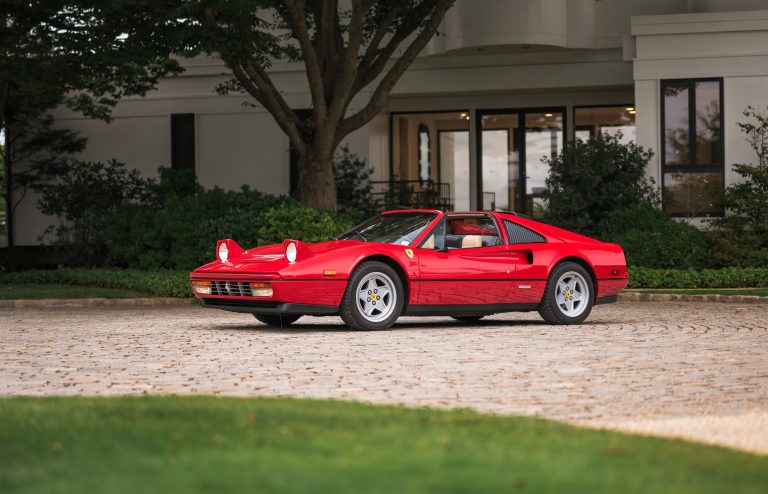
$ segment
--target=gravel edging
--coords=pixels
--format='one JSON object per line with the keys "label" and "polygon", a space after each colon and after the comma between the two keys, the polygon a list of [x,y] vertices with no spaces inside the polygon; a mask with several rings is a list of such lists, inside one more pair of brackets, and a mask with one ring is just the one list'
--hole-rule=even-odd
{"label": "gravel edging", "polygon": [[[180,306],[197,304],[197,298],[178,298],[168,297],[164,298],[148,297],[146,298],[112,299],[106,298],[62,299],[28,299],[0,300],[0,308],[46,308],[69,307],[73,308],[82,307],[109,306],[129,307],[134,306]],[[623,302],[708,302],[754,304],[768,304],[768,297],[740,295],[703,294],[699,295],[681,294],[667,294],[645,293],[628,291],[618,294],[618,301]]]}
{"label": "gravel edging", "polygon": [[145,298],[129,298],[125,299],[95,298],[69,299],[28,299],[0,300],[0,308],[48,308],[69,307],[73,308],[82,307],[109,306],[129,307],[134,306],[175,306],[192,305],[197,303],[197,299],[193,298],[180,298],[166,297],[162,298],[154,297],[149,297]]}
{"label": "gravel edging", "polygon": [[669,293],[665,294],[653,293],[645,293],[628,291],[620,293],[618,297],[618,301],[629,302],[711,302],[753,304],[763,304],[768,303],[768,297],[757,296],[753,295],[733,295],[711,294],[702,294],[698,295]]}

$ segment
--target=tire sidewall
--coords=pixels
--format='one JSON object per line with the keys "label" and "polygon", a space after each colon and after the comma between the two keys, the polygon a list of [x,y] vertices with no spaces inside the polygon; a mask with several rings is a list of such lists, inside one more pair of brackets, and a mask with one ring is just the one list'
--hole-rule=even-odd
{"label": "tire sidewall", "polygon": [[[376,261],[369,261],[361,264],[356,268],[349,280],[342,303],[340,314],[345,323],[354,329],[363,330],[380,330],[390,328],[401,314],[405,300],[405,293],[402,281],[395,270],[390,266],[384,263]],[[395,307],[390,316],[382,321],[374,322],[367,320],[360,312],[357,300],[357,286],[365,276],[377,272],[383,274],[390,278],[395,287],[396,293]]]}
{"label": "tire sidewall", "polygon": [[[571,262],[565,262],[556,266],[550,275],[546,290],[545,303],[552,305],[548,308],[559,324],[578,324],[584,321],[590,314],[593,307],[596,294],[593,279],[587,270],[579,264]],[[561,311],[556,301],[557,282],[563,274],[571,271],[580,274],[585,280],[589,290],[588,305],[580,315],[573,317],[568,316]]]}

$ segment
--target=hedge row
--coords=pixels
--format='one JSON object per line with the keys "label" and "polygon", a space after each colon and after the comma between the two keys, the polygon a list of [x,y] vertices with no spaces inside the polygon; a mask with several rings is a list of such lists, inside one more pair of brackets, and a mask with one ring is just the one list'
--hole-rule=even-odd
{"label": "hedge row", "polygon": [[[56,270],[36,270],[13,273],[0,273],[0,284],[65,284],[111,288],[127,289],[162,297],[191,297],[187,271],[146,271],[131,269],[107,269],[61,268]],[[629,288],[675,288],[684,289],[707,288],[742,288],[749,287],[764,288],[768,287],[768,268],[726,268],[718,270],[683,270],[636,268],[629,268],[630,278]]]}
{"label": "hedge row", "polygon": [[768,287],[768,268],[732,268],[696,270],[692,269],[679,270],[671,269],[660,269],[638,268],[628,268],[630,276],[629,288],[675,288],[684,289],[707,288],[744,288],[748,287],[763,288]]}
{"label": "hedge row", "polygon": [[189,282],[189,271],[145,271],[130,269],[99,269],[77,268],[62,268],[54,270],[36,270],[8,273],[0,273],[0,284],[58,284],[88,286],[123,289],[146,293],[159,297],[192,297]]}

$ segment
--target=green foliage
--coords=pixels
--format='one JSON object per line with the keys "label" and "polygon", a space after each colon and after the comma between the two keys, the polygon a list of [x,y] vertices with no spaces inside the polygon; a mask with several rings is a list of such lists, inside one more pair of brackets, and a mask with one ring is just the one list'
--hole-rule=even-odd
{"label": "green foliage", "polygon": [[47,229],[45,234],[53,234],[55,241],[70,262],[77,264],[94,265],[103,264],[107,257],[107,250],[102,236],[112,213],[123,206],[145,202],[149,197],[149,188],[153,182],[142,178],[137,170],[128,170],[125,165],[114,160],[107,163],[68,160],[53,168],[48,166],[46,174],[41,174],[39,179],[31,185],[40,195],[39,206],[42,213],[59,217],[60,223]]}
{"label": "green foliage", "polygon": [[713,266],[768,266],[768,112],[762,112],[750,106],[743,113],[750,121],[738,124],[757,157],[757,164],[733,164],[734,171],[744,179],[740,182],[729,186],[725,191],[724,200],[727,215],[712,222],[715,229],[710,236],[711,246],[711,261]]}
{"label": "green foliage", "polygon": [[626,208],[641,203],[658,203],[658,195],[653,183],[644,177],[647,164],[654,153],[633,143],[623,144],[618,136],[602,134],[597,138],[585,141],[579,139],[569,142],[560,154],[546,160],[550,170],[546,183],[546,189],[542,194],[548,205],[545,219],[554,225],[588,234],[594,234],[596,226],[608,213]]}
{"label": "green foliage", "polygon": [[128,205],[112,211],[103,233],[108,252],[108,262],[113,265],[137,267],[145,269],[191,269],[213,260],[216,239],[233,238],[244,248],[280,242],[287,238],[309,241],[324,240],[353,226],[354,220],[347,215],[330,213],[302,206],[292,198],[271,196],[243,187],[240,191],[206,190],[186,184],[182,189],[187,193],[168,193],[167,180],[179,181],[171,172],[163,172],[159,182],[151,188],[160,193],[145,204]]}
{"label": "green foliage", "polygon": [[0,273],[0,284],[39,284],[50,285],[55,284],[85,286],[121,289],[150,294],[159,297],[192,297],[189,285],[189,273],[185,271],[146,271],[123,269],[107,269],[61,268],[54,270],[34,270],[9,273]]}
{"label": "green foliage", "polygon": [[768,268],[731,268],[698,270],[692,269],[657,269],[637,267],[629,267],[629,288],[740,288],[747,287],[764,288],[768,287]]}
{"label": "green foliage", "polygon": [[335,181],[337,190],[337,211],[369,216],[376,212],[377,206],[372,199],[372,187],[370,178],[373,172],[359,156],[351,152],[347,145],[337,151],[333,165]]}
{"label": "green foliage", "polygon": [[601,240],[620,244],[623,248],[628,265],[651,268],[691,268],[700,269],[705,267],[707,256],[707,245],[704,233],[689,224],[674,219],[650,204],[639,204],[620,210],[611,212],[604,216],[597,227],[598,236]]}

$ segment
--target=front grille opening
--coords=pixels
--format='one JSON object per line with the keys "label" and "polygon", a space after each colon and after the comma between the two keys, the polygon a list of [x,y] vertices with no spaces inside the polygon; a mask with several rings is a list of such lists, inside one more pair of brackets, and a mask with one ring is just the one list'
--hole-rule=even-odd
{"label": "front grille opening", "polygon": [[233,281],[211,281],[211,295],[234,296],[252,297],[252,292],[249,282]]}

